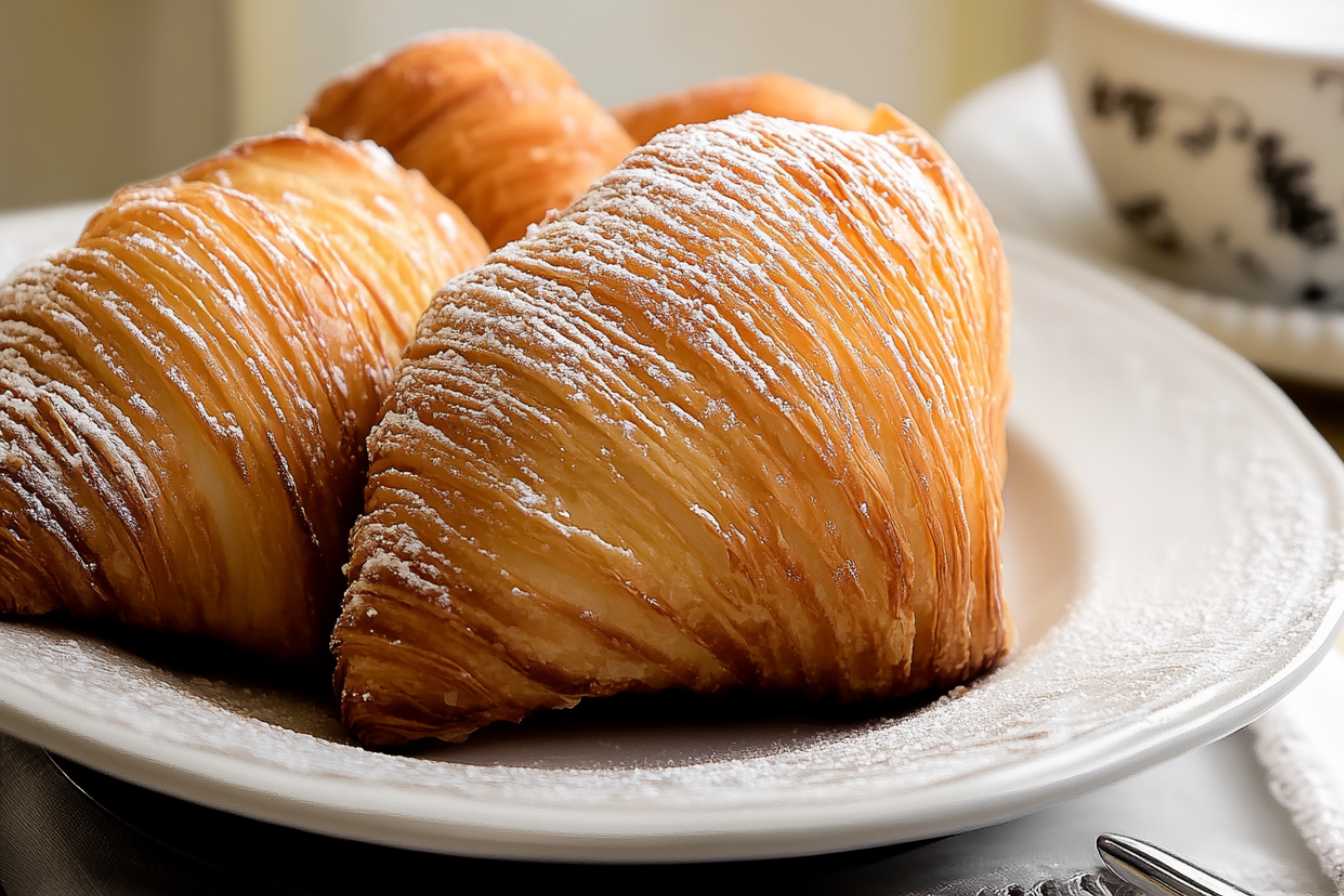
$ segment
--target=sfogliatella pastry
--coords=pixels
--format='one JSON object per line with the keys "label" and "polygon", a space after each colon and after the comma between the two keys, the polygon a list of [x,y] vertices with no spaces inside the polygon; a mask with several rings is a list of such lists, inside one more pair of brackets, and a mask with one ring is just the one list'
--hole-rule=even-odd
{"label": "sfogliatella pastry", "polygon": [[307,128],[246,142],[161,181],[124,189],[91,218],[75,246],[23,272],[0,289],[0,613],[36,614],[52,612],[210,638],[286,661],[319,656],[340,600],[347,528],[358,510],[365,465],[364,440],[392,381],[394,364],[435,289],[486,254],[482,238],[454,205],[375,146],[347,144]]}
{"label": "sfogliatella pastry", "polygon": [[979,201],[935,142],[897,115],[883,110],[869,135],[749,114],[665,133],[635,152],[575,204],[448,285],[434,300],[407,352],[385,415],[372,432],[365,511],[353,530],[349,591],[333,638],[343,720],[365,745],[391,745],[427,738],[459,741],[483,726],[609,694],[665,690],[769,692],[814,701],[879,700],[962,683],[999,662],[1012,640],[999,576],[1009,291],[999,238]]}
{"label": "sfogliatella pastry", "polygon": [[636,142],[645,143],[657,134],[676,125],[709,122],[747,111],[773,116],[855,130],[864,130],[873,113],[848,97],[797,78],[775,73],[752,76],[720,80],[657,96],[615,108],[612,113]]}
{"label": "sfogliatella pastry", "polygon": [[439,190],[458,203],[494,248],[521,235],[528,225],[541,220],[549,210],[563,208],[633,149],[632,141],[610,114],[584,93],[567,71],[545,50],[515,35],[500,32],[454,31],[419,39],[378,61],[335,80],[320,92],[306,113],[313,125],[342,138],[369,138],[387,148],[402,165],[422,171]]}

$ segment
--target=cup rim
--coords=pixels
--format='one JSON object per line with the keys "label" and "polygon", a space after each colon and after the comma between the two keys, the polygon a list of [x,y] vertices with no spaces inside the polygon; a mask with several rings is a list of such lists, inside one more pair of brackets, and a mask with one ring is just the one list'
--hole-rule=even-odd
{"label": "cup rim", "polygon": [[1180,38],[1201,45],[1219,47],[1280,59],[1338,64],[1344,63],[1344,45],[1337,49],[1328,49],[1317,46],[1296,47],[1288,44],[1258,41],[1253,38],[1206,31],[1186,23],[1168,21],[1145,9],[1137,8],[1124,0],[1055,0],[1060,3],[1080,3],[1149,31]]}

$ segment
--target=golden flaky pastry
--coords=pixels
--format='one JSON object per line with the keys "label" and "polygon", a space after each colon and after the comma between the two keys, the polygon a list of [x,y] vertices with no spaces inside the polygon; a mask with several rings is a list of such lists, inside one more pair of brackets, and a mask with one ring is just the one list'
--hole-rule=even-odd
{"label": "golden flaky pastry", "polygon": [[334,638],[343,719],[362,743],[386,746],[422,738],[460,740],[484,725],[598,696],[669,689],[767,692],[817,701],[883,699],[961,683],[998,662],[1011,642],[999,575],[1009,290],[999,239],[984,209],[938,145],[894,113],[882,111],[870,135],[749,114],[667,132],[633,154],[573,206],[448,285],[435,299],[406,354],[387,412],[372,434],[365,512],[353,530],[349,589]]}
{"label": "golden flaky pastry", "polygon": [[75,617],[109,619],[151,629],[205,636],[285,660],[318,655],[339,602],[347,526],[357,512],[365,463],[364,440],[393,379],[393,366],[435,288],[486,255],[482,237],[450,202],[372,145],[349,145],[313,130],[302,129],[246,142],[164,180],[122,190],[88,222],[76,246],[26,270],[0,289],[0,613],[34,614],[62,610]]}
{"label": "golden flaky pastry", "polygon": [[584,93],[567,71],[545,50],[517,36],[503,32],[454,31],[423,38],[330,83],[316,96],[307,113],[313,125],[340,137],[371,139],[388,149],[401,164],[422,171],[436,187],[462,208],[494,248],[521,235],[528,225],[541,220],[549,210],[563,208],[632,150],[633,142],[610,114]]}
{"label": "golden flaky pastry", "polygon": [[748,111],[800,121],[856,130],[865,130],[873,113],[848,97],[797,78],[775,73],[720,80],[661,95],[615,108],[612,113],[636,142],[643,143],[664,130],[677,125],[709,122]]}

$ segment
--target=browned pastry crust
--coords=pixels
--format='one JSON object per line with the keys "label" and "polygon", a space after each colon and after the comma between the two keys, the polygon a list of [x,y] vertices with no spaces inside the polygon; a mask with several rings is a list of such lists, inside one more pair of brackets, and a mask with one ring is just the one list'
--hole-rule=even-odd
{"label": "browned pastry crust", "polygon": [[341,137],[371,139],[388,149],[401,164],[418,170],[464,210],[494,248],[517,237],[551,210],[565,207],[633,148],[633,143],[609,113],[592,100],[550,54],[530,42],[508,33],[460,31],[425,37],[324,87],[306,113],[313,125]]}
{"label": "browned pastry crust", "polygon": [[365,512],[352,533],[351,582],[334,639],[343,720],[368,745],[465,738],[483,725],[621,692],[750,690],[828,701],[883,699],[961,683],[998,663],[1012,640],[999,577],[1009,290],[998,235],[978,200],[936,143],[893,112],[881,112],[870,135],[752,115],[670,131],[639,150],[564,213],[499,251],[438,294],[409,347],[385,416],[372,432]]}
{"label": "browned pastry crust", "polygon": [[615,108],[612,113],[636,142],[645,143],[657,134],[675,125],[710,122],[743,112],[751,111],[766,115],[854,130],[864,130],[873,113],[848,97],[797,78],[775,73],[720,80],[661,95]]}
{"label": "browned pastry crust", "polygon": [[75,617],[116,619],[133,626],[205,636],[284,660],[318,656],[339,602],[347,526],[357,511],[365,463],[364,438],[392,381],[393,366],[434,289],[486,255],[482,238],[454,205],[375,146],[346,144],[309,128],[246,142],[161,181],[124,189],[91,218],[74,247],[24,271],[0,289],[0,613],[34,614],[62,610]]}

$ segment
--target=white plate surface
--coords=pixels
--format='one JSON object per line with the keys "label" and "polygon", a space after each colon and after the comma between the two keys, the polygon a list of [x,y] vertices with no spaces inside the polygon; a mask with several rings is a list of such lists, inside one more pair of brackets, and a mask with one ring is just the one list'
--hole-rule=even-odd
{"label": "white plate surface", "polygon": [[992,82],[953,108],[938,136],[991,211],[1000,228],[1064,248],[1097,263],[1260,366],[1274,373],[1324,386],[1344,387],[1344,314],[1340,310],[1255,303],[1183,287],[1139,270],[1133,240],[1113,221],[1071,123],[1058,79],[1048,64],[1040,63]]}
{"label": "white plate surface", "polygon": [[1009,242],[1016,296],[1006,555],[1008,590],[1021,632],[1021,646],[1011,663],[972,687],[908,713],[856,720],[707,717],[685,702],[664,713],[655,701],[624,714],[576,711],[418,755],[383,755],[349,745],[323,699],[261,687],[257,682],[156,664],[98,638],[34,623],[0,622],[0,728],[128,780],[211,806],[325,833],[408,847],[485,856],[605,861],[722,859],[808,854],[923,838],[998,822],[1100,785],[1247,724],[1291,688],[1323,653],[1340,617],[1344,479],[1339,462],[1283,395],[1252,367],[1113,279],[1052,250],[1016,239]]}

